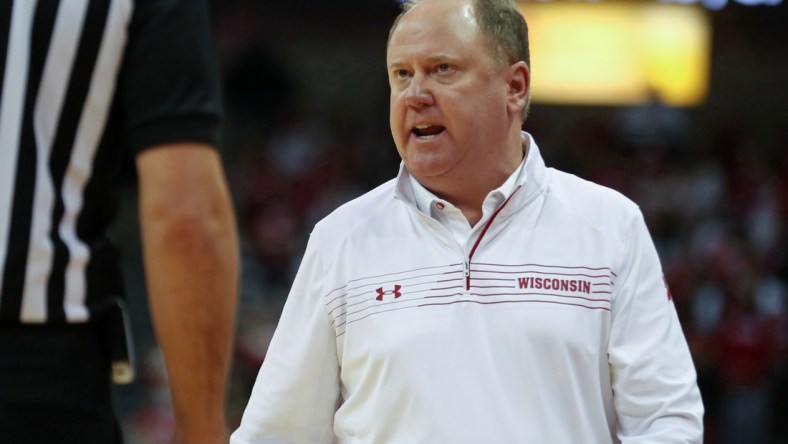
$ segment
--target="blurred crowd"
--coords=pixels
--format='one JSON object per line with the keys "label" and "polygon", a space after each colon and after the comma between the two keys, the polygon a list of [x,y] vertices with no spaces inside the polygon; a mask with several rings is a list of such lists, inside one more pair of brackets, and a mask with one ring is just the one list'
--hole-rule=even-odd
{"label": "blurred crowd", "polygon": [[[706,409],[707,443],[788,443],[788,230],[788,129],[778,126],[754,127],[735,113],[709,119],[702,109],[673,109],[655,102],[627,108],[574,108],[534,104],[524,128],[534,135],[549,165],[618,190],[640,205],[659,252],[666,278],[694,358]],[[266,52],[253,50],[234,57],[224,73],[228,113],[224,154],[242,235],[243,275],[236,350],[229,405],[231,421],[239,421],[313,224],[344,202],[395,176],[400,163],[388,129],[388,108],[386,95],[366,100],[372,104],[362,117],[343,118],[340,102],[335,113],[310,113],[291,74]],[[172,426],[161,359],[143,324],[138,340],[138,380],[134,387],[119,389],[129,443],[169,443]],[[385,72],[380,65],[380,79],[385,90]]]}

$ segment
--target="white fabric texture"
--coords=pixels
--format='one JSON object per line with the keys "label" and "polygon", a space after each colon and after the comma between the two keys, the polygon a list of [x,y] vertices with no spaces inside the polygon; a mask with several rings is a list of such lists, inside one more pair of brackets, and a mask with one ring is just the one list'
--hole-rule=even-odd
{"label": "white fabric texture", "polygon": [[399,177],[342,206],[316,225],[238,430],[232,436],[231,443],[527,443],[550,444],[585,443],[701,443],[703,410],[693,363],[663,277],[659,259],[638,207],[619,193],[545,166],[535,141],[525,132],[530,145],[524,169],[497,212],[486,213],[461,245],[443,225],[417,208],[407,170],[402,166]]}

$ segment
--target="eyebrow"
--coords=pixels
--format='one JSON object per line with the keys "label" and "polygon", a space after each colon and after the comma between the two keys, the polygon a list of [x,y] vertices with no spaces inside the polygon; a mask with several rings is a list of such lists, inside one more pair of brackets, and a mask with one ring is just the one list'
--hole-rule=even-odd
{"label": "eyebrow", "polygon": [[447,54],[439,53],[439,54],[432,56],[428,57],[427,60],[428,62],[433,63],[451,61],[456,61],[460,59],[458,57],[454,57]]}
{"label": "eyebrow", "polygon": [[[460,58],[441,53],[436,55],[428,56],[425,61],[430,64],[448,62],[456,62]],[[403,68],[409,64],[402,62],[396,61],[388,64],[388,69],[396,69]]]}

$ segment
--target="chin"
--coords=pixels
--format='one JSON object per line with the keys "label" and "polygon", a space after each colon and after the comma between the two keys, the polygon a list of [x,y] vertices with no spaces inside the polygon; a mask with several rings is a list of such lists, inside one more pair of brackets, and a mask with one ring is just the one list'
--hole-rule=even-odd
{"label": "chin", "polygon": [[435,180],[446,173],[447,169],[444,165],[427,164],[418,162],[414,162],[405,164],[411,174],[419,180]]}

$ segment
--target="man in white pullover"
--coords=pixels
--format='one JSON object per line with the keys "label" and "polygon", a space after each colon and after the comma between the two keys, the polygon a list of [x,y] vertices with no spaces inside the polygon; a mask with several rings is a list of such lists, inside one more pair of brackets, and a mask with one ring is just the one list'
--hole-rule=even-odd
{"label": "man in white pullover", "polygon": [[402,162],[398,177],[341,207],[316,225],[239,429],[232,435],[231,443],[532,443],[536,444],[701,443],[703,410],[693,365],[654,247],[638,207],[618,193],[545,166],[534,138],[519,130],[528,111],[530,78],[527,27],[512,0],[428,0],[406,4],[389,35],[387,61],[391,92],[390,125]]}

